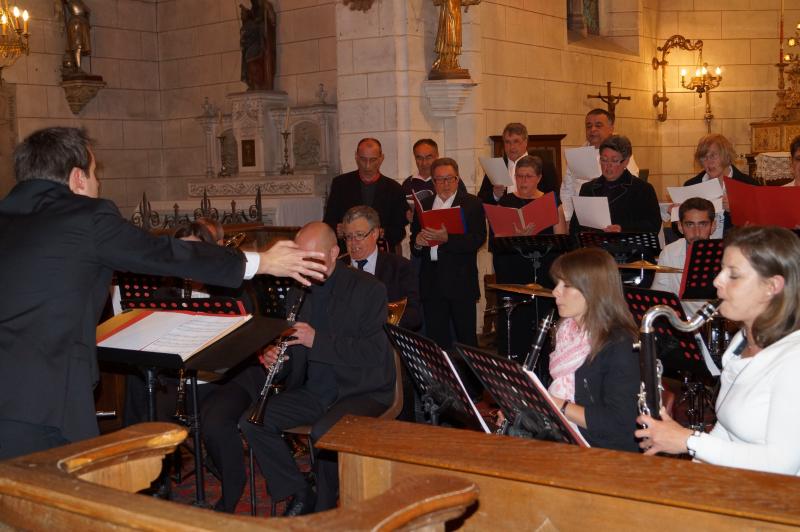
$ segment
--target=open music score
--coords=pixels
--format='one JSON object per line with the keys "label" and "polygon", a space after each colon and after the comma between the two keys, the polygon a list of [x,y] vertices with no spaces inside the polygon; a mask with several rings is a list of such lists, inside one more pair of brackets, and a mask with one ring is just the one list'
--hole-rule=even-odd
{"label": "open music score", "polygon": [[549,192],[542,197],[520,208],[514,208],[487,204],[483,205],[487,218],[496,237],[507,237],[523,234],[529,227],[531,235],[535,235],[542,231],[558,223],[558,214],[554,192]]}
{"label": "open music score", "polygon": [[194,355],[244,324],[251,319],[253,315],[211,315],[202,313],[179,311],[161,311],[135,310],[115,317],[98,327],[97,336],[98,347],[103,347],[179,355],[184,362]]}

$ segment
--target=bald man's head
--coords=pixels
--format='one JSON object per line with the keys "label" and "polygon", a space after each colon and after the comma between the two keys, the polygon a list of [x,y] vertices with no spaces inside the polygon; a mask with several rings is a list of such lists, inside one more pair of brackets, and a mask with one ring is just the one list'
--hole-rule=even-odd
{"label": "bald man's head", "polygon": [[326,224],[322,222],[310,222],[301,228],[296,235],[294,241],[302,249],[308,251],[318,251],[326,254],[325,264],[328,268],[326,274],[328,277],[333,272],[336,264],[336,260],[339,254],[339,249],[336,235],[332,229]]}

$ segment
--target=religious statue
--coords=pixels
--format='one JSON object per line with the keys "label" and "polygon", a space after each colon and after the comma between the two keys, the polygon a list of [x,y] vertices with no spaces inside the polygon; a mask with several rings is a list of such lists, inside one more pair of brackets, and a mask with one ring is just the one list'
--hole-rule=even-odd
{"label": "religious statue", "polygon": [[273,90],[276,70],[276,14],[270,0],[251,0],[250,10],[240,4],[240,13],[242,24],[240,31],[241,61],[241,80],[247,84],[248,90]]}
{"label": "religious statue", "polygon": [[434,62],[427,79],[470,79],[469,71],[460,67],[458,59],[462,49],[462,39],[461,6],[468,10],[469,6],[479,4],[481,0],[433,0],[433,4],[439,7],[439,13],[437,33],[435,44],[435,50],[437,54],[437,58]]}
{"label": "religious statue", "polygon": [[90,11],[83,0],[62,0],[65,13],[65,20],[67,35],[67,49],[63,66],[65,71],[73,73],[83,73],[81,66],[82,56],[91,54],[90,24],[89,19],[90,15]]}
{"label": "religious statue", "polygon": [[375,0],[343,0],[344,5],[348,5],[351,10],[357,10],[366,12],[370,9],[374,1]]}

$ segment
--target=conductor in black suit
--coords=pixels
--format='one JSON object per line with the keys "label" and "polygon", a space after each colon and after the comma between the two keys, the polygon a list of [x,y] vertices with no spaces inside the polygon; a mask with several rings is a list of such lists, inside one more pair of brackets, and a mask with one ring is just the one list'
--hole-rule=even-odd
{"label": "conductor in black suit", "polygon": [[[448,234],[446,229],[421,228],[419,217],[415,216],[412,226],[412,254],[421,257],[420,289],[427,335],[445,349],[449,348],[453,342],[450,331],[451,323],[455,332],[457,341],[468,345],[477,346],[476,321],[476,303],[480,296],[477,263],[477,252],[486,240],[486,225],[481,200],[458,188],[459,174],[457,162],[449,158],[439,158],[432,164],[432,173],[436,195],[422,201],[422,207],[426,210],[454,207],[460,207],[465,228],[464,234]],[[432,247],[432,242],[443,242]]]}
{"label": "conductor in black suit", "polygon": [[358,205],[369,205],[378,212],[383,225],[385,239],[391,252],[399,253],[399,246],[405,237],[405,227],[408,223],[406,212],[409,208],[401,185],[396,181],[379,173],[384,158],[380,142],[373,138],[365,138],[359,141],[355,156],[357,170],[337,176],[332,181],[323,220],[342,238],[342,217],[349,208]]}
{"label": "conductor in black suit", "polygon": [[[289,360],[284,369],[286,390],[270,398],[266,407],[263,427],[248,423],[244,413],[239,423],[266,478],[270,495],[279,500],[292,496],[284,515],[299,515],[335,507],[338,493],[338,471],[336,461],[323,452],[318,454],[314,463],[317,481],[316,507],[313,492],[300,471],[288,446],[281,436],[283,430],[300,425],[312,425],[311,440],[316,441],[345,414],[379,416],[390,406],[394,398],[395,369],[393,354],[383,327],[387,316],[386,287],[373,276],[337,263],[339,252],[336,236],[328,226],[320,222],[311,222],[298,232],[294,241],[303,249],[324,252],[328,279],[309,288],[291,333],[295,338],[289,342]],[[273,345],[262,357],[267,367],[277,358],[277,350]]]}
{"label": "conductor in black suit", "polygon": [[388,301],[393,302],[407,298],[406,306],[399,326],[414,331],[419,330],[422,324],[422,318],[419,298],[418,277],[414,274],[411,262],[400,255],[378,251],[377,243],[380,221],[378,213],[373,209],[363,205],[350,208],[343,217],[344,235],[348,254],[345,260],[348,265],[374,275],[386,286]]}
{"label": "conductor in black suit", "polygon": [[95,329],[108,295],[113,270],[134,271],[146,274],[187,277],[209,284],[234,287],[258,272],[302,279],[301,274],[319,277],[320,265],[302,259],[319,255],[300,250],[292,243],[281,244],[264,253],[242,254],[236,250],[200,243],[189,243],[167,237],[155,237],[123,220],[113,202],[98,199],[99,183],[95,174],[96,163],[86,131],[74,128],[49,128],[32,133],[14,150],[14,162],[17,184],[0,203],[0,247],[4,254],[0,266],[0,400],[0,458],[9,458],[98,435],[93,390],[99,376],[96,354]]}

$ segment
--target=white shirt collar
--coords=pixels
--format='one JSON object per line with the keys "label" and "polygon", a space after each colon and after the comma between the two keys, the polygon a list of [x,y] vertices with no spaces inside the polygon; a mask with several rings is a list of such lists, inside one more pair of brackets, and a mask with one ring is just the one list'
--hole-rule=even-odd
{"label": "white shirt collar", "polygon": [[441,200],[441,199],[437,194],[434,200],[432,207],[433,210],[440,209],[448,208],[452,207],[457,192],[445,201]]}
{"label": "white shirt collar", "polygon": [[[364,267],[363,270],[375,276],[376,267],[378,252],[377,246],[367,258],[367,262]],[[351,260],[351,265],[357,269],[358,265],[355,260]]]}

